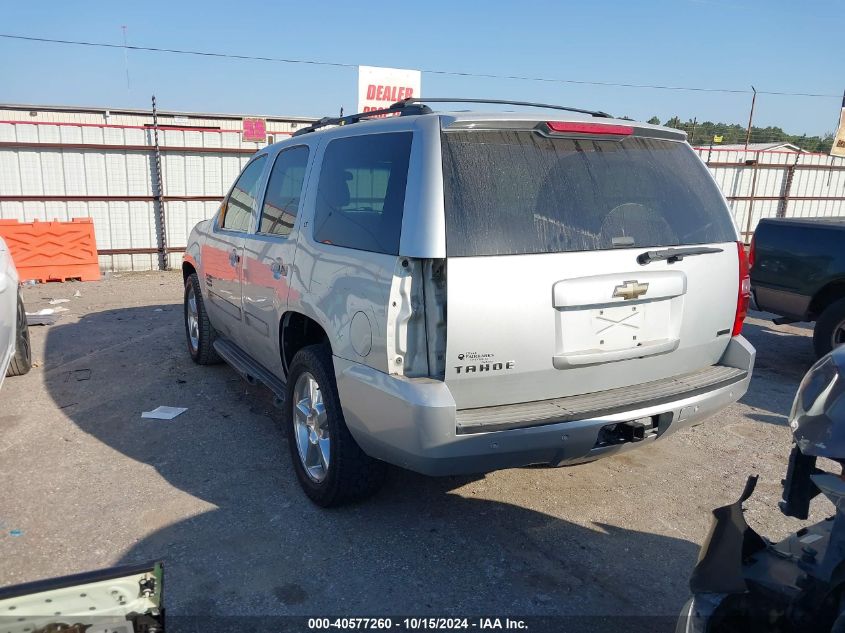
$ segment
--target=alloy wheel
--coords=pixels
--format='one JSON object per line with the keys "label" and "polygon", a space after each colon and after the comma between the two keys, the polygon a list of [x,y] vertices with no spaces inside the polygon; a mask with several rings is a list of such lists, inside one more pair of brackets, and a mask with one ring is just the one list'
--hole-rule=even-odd
{"label": "alloy wheel", "polygon": [[843,320],[834,327],[831,337],[832,348],[835,348],[841,345],[845,344],[845,320]]}
{"label": "alloy wheel", "polygon": [[191,284],[188,289],[187,300],[187,317],[188,335],[189,341],[192,351],[196,352],[199,347],[199,321],[197,301],[193,285]]}
{"label": "alloy wheel", "polygon": [[295,441],[301,462],[309,478],[318,483],[324,481],[328,473],[330,461],[331,442],[326,411],[318,381],[308,372],[304,372],[298,378],[294,388],[293,410]]}

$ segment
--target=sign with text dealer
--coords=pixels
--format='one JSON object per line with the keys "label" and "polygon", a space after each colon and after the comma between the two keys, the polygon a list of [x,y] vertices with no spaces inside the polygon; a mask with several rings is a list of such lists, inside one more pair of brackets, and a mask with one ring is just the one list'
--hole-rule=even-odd
{"label": "sign with text dealer", "polygon": [[421,84],[421,71],[401,69],[363,66],[359,66],[358,93],[358,112],[365,112],[387,108],[393,103],[403,99],[420,96]]}

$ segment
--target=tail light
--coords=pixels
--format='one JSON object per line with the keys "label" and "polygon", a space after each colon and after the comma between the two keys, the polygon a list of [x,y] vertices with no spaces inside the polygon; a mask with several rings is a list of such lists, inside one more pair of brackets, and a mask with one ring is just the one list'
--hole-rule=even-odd
{"label": "tail light", "polygon": [[562,133],[572,133],[598,135],[627,136],[632,135],[634,130],[632,126],[609,124],[601,124],[582,122],[561,122],[551,121],[545,123],[551,132]]}
{"label": "tail light", "polygon": [[756,236],[752,236],[752,239],[750,245],[748,256],[748,263],[749,269],[753,268],[755,262],[756,254],[756,248],[755,244]]}
{"label": "tail light", "polygon": [[732,331],[732,336],[736,336],[740,334],[744,321],[746,317],[750,299],[751,291],[751,284],[749,266],[745,251],[745,245],[741,242],[737,242],[739,266],[738,265],[739,276],[738,294],[734,325]]}

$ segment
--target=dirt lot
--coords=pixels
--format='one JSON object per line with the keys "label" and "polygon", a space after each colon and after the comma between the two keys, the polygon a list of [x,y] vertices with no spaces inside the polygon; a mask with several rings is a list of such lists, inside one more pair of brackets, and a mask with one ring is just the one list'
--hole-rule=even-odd
{"label": "dirt lot", "polygon": [[[579,467],[514,469],[476,477],[431,479],[395,469],[385,489],[369,502],[332,511],[316,509],[299,490],[269,391],[248,385],[226,366],[198,367],[191,362],[183,343],[181,278],[178,273],[118,274],[98,283],[54,284],[26,288],[24,296],[30,312],[46,306],[49,298],[70,298],[57,325],[32,328],[36,367],[28,376],[6,380],[0,395],[0,586],[145,559],[165,559],[169,614],[226,614],[616,615],[677,614],[687,595],[687,581],[714,507],[736,499],[749,472],[762,475],[749,507],[748,521],[763,534],[779,538],[799,525],[776,509],[791,439],[785,420],[797,383],[813,360],[808,328],[772,325],[759,314],[749,320],[745,333],[759,351],[755,377],[747,397],[714,419],[641,450]],[[190,408],[173,421],[141,420],[140,413],[163,404]],[[817,499],[815,515],[827,510]]]}

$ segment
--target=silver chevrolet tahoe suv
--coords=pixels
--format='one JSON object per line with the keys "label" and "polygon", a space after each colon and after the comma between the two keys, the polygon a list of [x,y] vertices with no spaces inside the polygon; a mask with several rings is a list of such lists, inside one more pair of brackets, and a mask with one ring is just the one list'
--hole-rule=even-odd
{"label": "silver chevrolet tahoe suv", "polygon": [[324,120],[256,153],[239,175],[214,218],[199,223],[191,233],[184,262],[186,332],[190,354],[199,365],[225,360],[249,381],[269,386],[283,411],[294,469],[306,494],[324,507],[368,495],[379,487],[388,463],[430,475],[473,473],[532,464],[561,465],[587,461],[650,442],[714,414],[746,393],[756,352],[740,334],[750,292],[746,257],[723,196],[681,132],[560,106],[546,114],[502,112],[435,112],[427,105],[437,100],[411,99],[393,105],[389,110]]}

